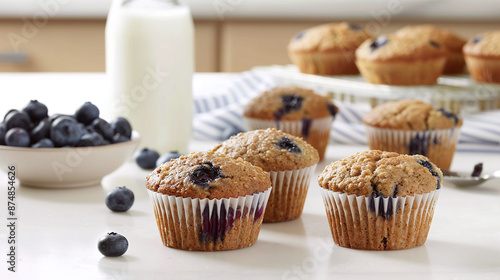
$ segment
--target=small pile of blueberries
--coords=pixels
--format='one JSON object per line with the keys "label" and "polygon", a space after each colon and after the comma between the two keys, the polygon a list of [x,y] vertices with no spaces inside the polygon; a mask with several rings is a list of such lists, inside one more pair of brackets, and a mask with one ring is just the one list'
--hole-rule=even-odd
{"label": "small pile of blueberries", "polygon": [[7,112],[2,123],[0,125],[0,145],[23,147],[43,148],[64,147],[77,147],[98,146],[123,142],[131,140],[132,130],[131,125],[126,119],[121,117],[110,123],[99,117],[100,112],[97,106],[90,102],[86,102],[77,109],[73,115],[55,114],[49,116],[47,106],[36,100],[32,100],[21,110],[13,109]]}

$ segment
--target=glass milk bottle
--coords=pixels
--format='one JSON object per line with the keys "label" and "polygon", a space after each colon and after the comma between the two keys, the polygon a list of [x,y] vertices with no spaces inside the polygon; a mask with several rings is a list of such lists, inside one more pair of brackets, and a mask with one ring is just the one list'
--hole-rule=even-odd
{"label": "glass milk bottle", "polygon": [[192,77],[194,65],[193,35],[194,31],[192,18],[188,6],[179,5],[176,0],[113,0],[106,26],[106,70],[113,96],[113,101],[110,105],[115,117],[121,116],[129,120],[134,130],[139,132],[141,139],[141,146],[156,150],[161,154],[174,150],[186,155],[191,134],[192,118]]}

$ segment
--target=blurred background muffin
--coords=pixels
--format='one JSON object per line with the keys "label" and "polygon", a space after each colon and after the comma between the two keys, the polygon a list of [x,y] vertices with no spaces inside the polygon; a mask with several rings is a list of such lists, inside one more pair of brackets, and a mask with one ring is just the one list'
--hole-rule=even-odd
{"label": "blurred background muffin", "polygon": [[478,82],[491,83],[500,83],[500,31],[492,31],[485,33],[479,34],[470,39],[463,48],[463,51],[469,72],[474,80]]}

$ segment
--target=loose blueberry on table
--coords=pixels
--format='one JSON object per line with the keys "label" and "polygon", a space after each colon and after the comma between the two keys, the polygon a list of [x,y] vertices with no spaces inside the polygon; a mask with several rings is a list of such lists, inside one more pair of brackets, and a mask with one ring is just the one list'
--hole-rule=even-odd
{"label": "loose blueberry on table", "polygon": [[114,232],[110,232],[103,236],[98,240],[98,250],[105,256],[111,257],[115,257],[123,255],[127,250],[129,245],[128,241],[125,237],[120,234]]}
{"label": "loose blueberry on table", "polygon": [[129,210],[132,206],[135,200],[134,193],[129,189],[124,186],[118,187],[111,191],[106,195],[105,202],[108,208],[113,211],[118,212],[124,212]]}
{"label": "loose blueberry on table", "polygon": [[162,155],[157,159],[156,164],[156,168],[164,163],[168,162],[173,159],[180,158],[178,157],[182,156],[182,155],[176,151],[173,151]]}
{"label": "loose blueberry on table", "polygon": [[135,161],[140,168],[145,169],[153,169],[156,167],[156,163],[160,156],[158,152],[154,150],[146,148],[143,148],[143,149],[137,152],[135,156]]}

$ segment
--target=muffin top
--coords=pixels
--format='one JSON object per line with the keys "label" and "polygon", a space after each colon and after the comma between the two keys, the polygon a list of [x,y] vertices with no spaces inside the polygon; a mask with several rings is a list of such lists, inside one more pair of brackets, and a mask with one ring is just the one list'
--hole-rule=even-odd
{"label": "muffin top", "polygon": [[442,45],[450,51],[454,51],[461,52],[466,40],[452,32],[451,30],[433,25],[415,25],[413,26],[406,26],[402,28],[395,32],[395,35],[399,37],[420,38],[424,38],[427,40],[431,40],[436,42]]}
{"label": "muffin top", "polygon": [[317,150],[300,138],[283,132],[274,128],[269,128],[264,130],[256,130],[238,134],[223,142],[216,146],[212,151],[224,154],[234,158],[240,158],[253,164],[261,168],[266,171],[276,171],[295,170],[311,166],[319,162],[319,156]]}
{"label": "muffin top", "polygon": [[258,96],[254,98],[245,106],[243,116],[251,118],[281,121],[296,121],[308,118],[313,119],[324,118],[330,116],[335,116],[338,110],[331,100],[324,96],[317,94],[312,90],[291,86],[276,87],[264,92]]}
{"label": "muffin top", "polygon": [[471,56],[484,57],[491,57],[500,58],[500,31],[491,31],[486,33],[480,34],[475,36],[467,42],[463,48],[464,53]]}
{"label": "muffin top", "polygon": [[355,24],[351,24],[347,22],[342,22],[338,23],[332,23],[320,25],[300,32],[292,38],[288,46],[288,51],[299,52],[321,52],[344,51],[354,51],[362,42],[371,37],[368,33],[362,26]]}
{"label": "muffin top", "polygon": [[332,163],[325,168],[318,178],[319,185],[323,188],[336,192],[340,192],[360,196],[369,196],[371,195],[389,197],[404,196],[427,193],[440,188],[443,176],[441,170],[428,160],[425,156],[419,155],[404,155],[392,152],[388,152],[375,150],[361,152]]}
{"label": "muffin top", "polygon": [[418,100],[401,100],[386,103],[378,106],[368,113],[364,115],[363,122],[367,125],[382,128],[394,129],[411,130],[447,129],[457,127],[461,127],[463,120],[456,115],[444,109],[436,109],[429,104]]}
{"label": "muffin top", "polygon": [[381,61],[379,62],[399,60],[410,61],[432,59],[443,57],[447,55],[447,50],[440,44],[434,41],[424,37],[400,37],[393,35],[383,35],[373,39],[367,39],[356,51],[356,60]]}
{"label": "muffin top", "polygon": [[211,152],[197,152],[178,158],[165,163],[154,170],[146,179],[146,186],[149,190],[164,194],[188,198],[211,199],[217,199],[244,196],[264,191],[270,188],[271,184],[269,174],[260,168],[240,159],[234,159],[224,155]]}

